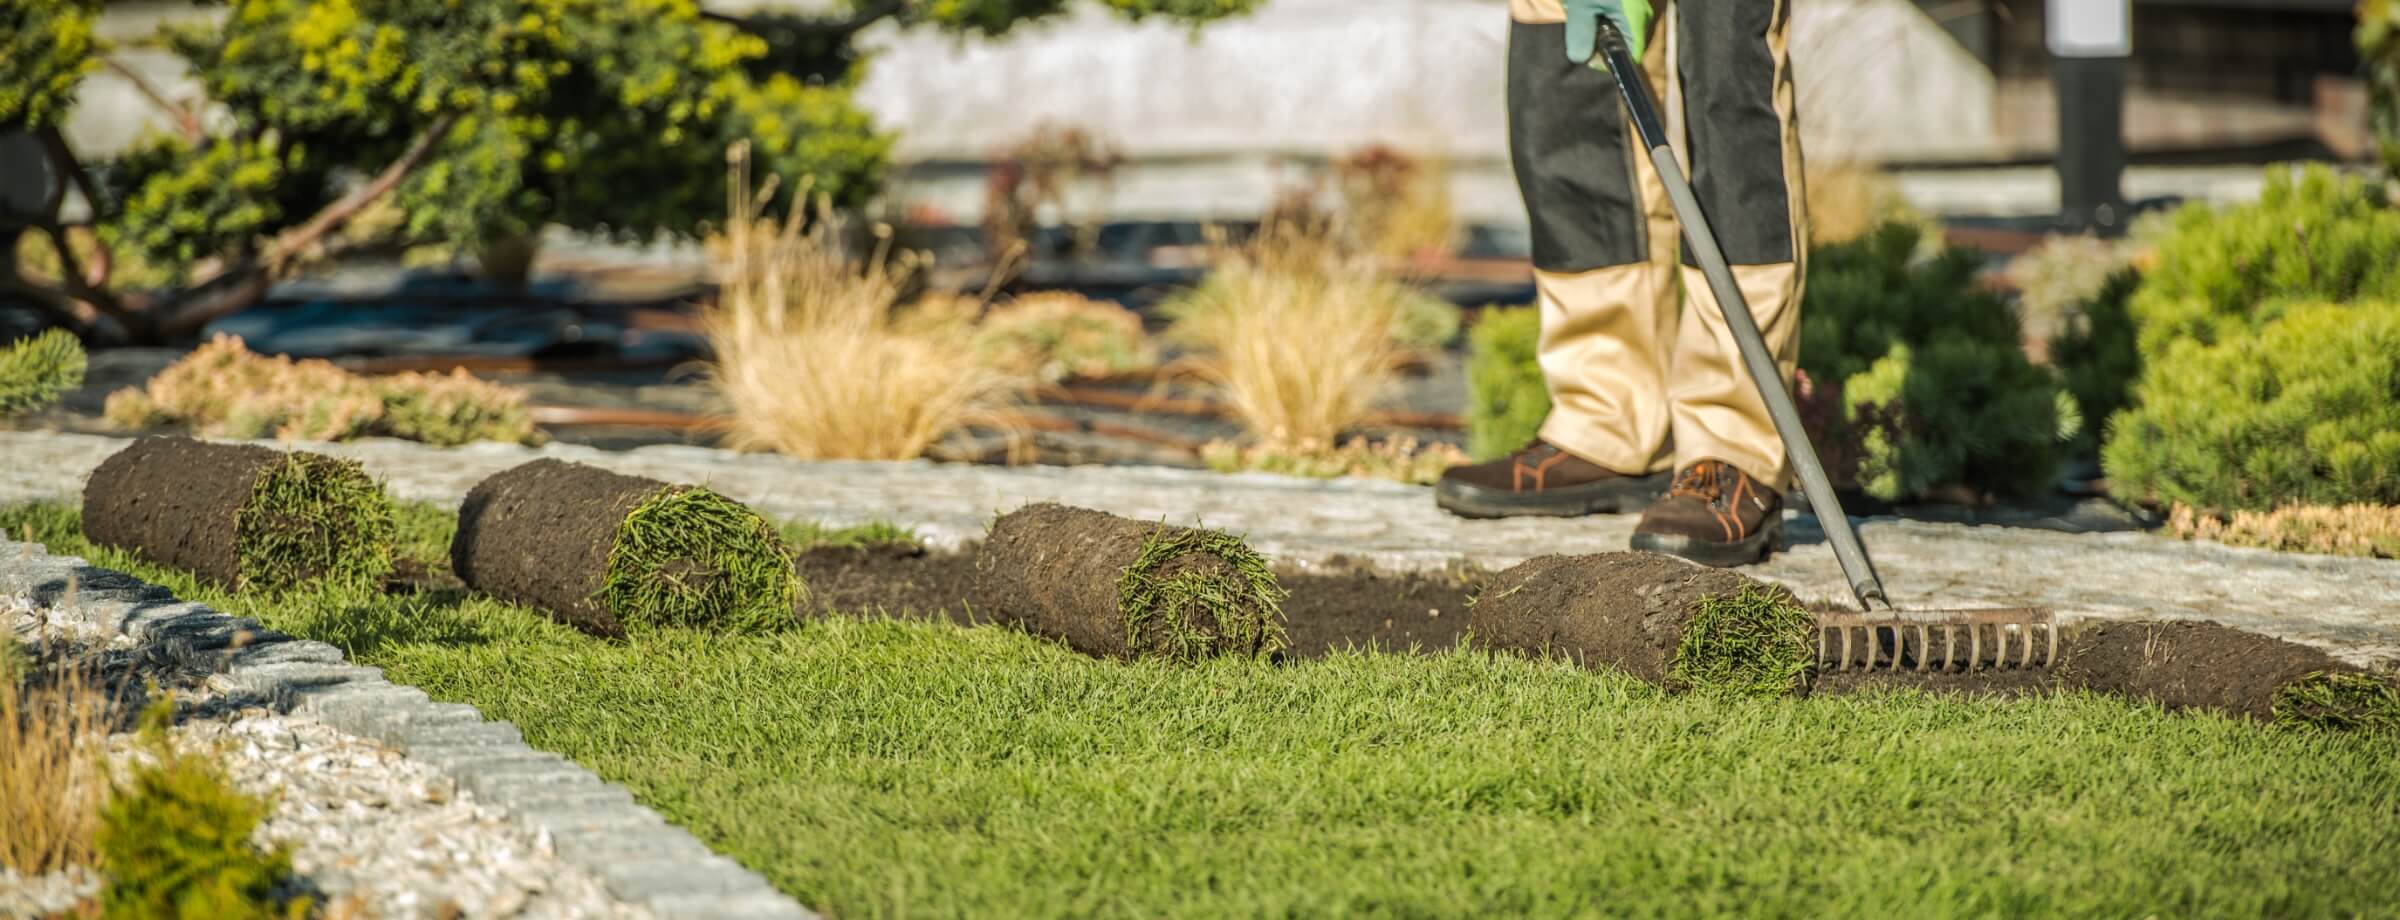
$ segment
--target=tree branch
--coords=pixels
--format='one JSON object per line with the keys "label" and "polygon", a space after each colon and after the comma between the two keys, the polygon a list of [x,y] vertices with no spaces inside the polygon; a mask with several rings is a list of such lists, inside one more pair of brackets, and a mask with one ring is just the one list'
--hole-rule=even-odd
{"label": "tree branch", "polygon": [[[40,136],[54,162],[83,195],[91,215],[91,221],[96,227],[101,201],[96,183],[82,164],[58,126],[51,125],[42,129]],[[113,273],[113,253],[94,229],[93,236],[95,258],[88,274],[82,276],[82,283],[93,288],[106,288]],[[63,240],[53,233],[54,244],[71,257]],[[62,266],[68,262],[62,258]]]}
{"label": "tree branch", "polygon": [[460,119],[460,112],[442,114],[406,150],[369,181],[320,210],[308,220],[279,234],[260,252],[195,283],[154,309],[153,329],[159,334],[171,338],[191,334],[217,317],[255,303],[301,254],[317,244],[369,205],[393,189],[427,161]]}
{"label": "tree branch", "polygon": [[89,320],[76,308],[76,301],[59,291],[29,282],[17,277],[0,275],[0,293],[13,294],[21,298],[19,302],[47,316],[81,336],[86,336],[90,328]]}
{"label": "tree branch", "polygon": [[197,114],[189,108],[172,103],[156,86],[124,63],[112,56],[103,57],[103,64],[111,71],[131,84],[139,94],[175,119],[179,130],[185,141],[196,144],[203,139],[205,132]]}
{"label": "tree branch", "polygon": [[79,263],[66,228],[56,224],[49,224],[42,227],[57,255],[63,287],[74,298],[88,303],[96,310],[123,324],[132,322],[129,313],[115,296],[92,282]]}
{"label": "tree branch", "polygon": [[367,183],[325,207],[303,224],[278,234],[256,261],[263,263],[272,272],[280,272],[289,260],[339,227],[367,206],[389,192],[427,161],[460,119],[460,113],[452,112],[441,116],[397,158]]}

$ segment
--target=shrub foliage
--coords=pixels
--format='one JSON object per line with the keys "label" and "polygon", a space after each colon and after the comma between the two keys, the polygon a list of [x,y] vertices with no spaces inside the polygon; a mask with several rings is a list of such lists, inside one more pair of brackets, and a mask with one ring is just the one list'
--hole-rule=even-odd
{"label": "shrub foliage", "polygon": [[86,372],[87,358],[80,342],[64,330],[53,329],[18,342],[0,347],[0,418],[35,412],[48,407],[66,392],[80,385]]}
{"label": "shrub foliage", "polygon": [[[395,203],[402,217],[387,232],[406,242],[464,243],[525,233],[549,223],[630,238],[678,232],[718,213],[717,157],[730,143],[746,140],[765,170],[814,179],[813,191],[838,203],[861,202],[869,193],[891,144],[850,97],[859,63],[847,44],[860,28],[884,18],[990,35],[1069,8],[1063,0],[842,4],[807,15],[739,19],[705,13],[697,0],[232,0],[220,26],[171,32],[163,44],[188,64],[207,101],[208,119],[178,111],[179,132],[155,137],[108,163],[82,164],[56,128],[82,75],[109,51],[91,29],[101,0],[32,0],[0,13],[0,125],[20,123],[43,132],[66,173],[101,205],[95,227],[45,226],[58,242],[80,228],[128,257],[172,267],[179,287],[166,295],[113,289],[103,260],[65,270],[57,285],[11,284],[61,320],[141,338],[175,338],[260,297],[275,277],[350,242],[336,232],[372,203]],[[1257,0],[1106,0],[1124,16],[1159,14],[1194,21],[1246,10]]]}
{"label": "shrub foliage", "polygon": [[2235,331],[2219,342],[2179,339],[2150,361],[2136,392],[2137,406],[2119,417],[2103,455],[2105,468],[2119,496],[2184,504],[2206,512],[2263,511],[2285,504],[2400,504],[2400,300],[2342,304],[2275,305],[2261,310],[2279,316],[2257,331]]}
{"label": "shrub foliage", "polygon": [[1831,470],[1836,479],[1850,478],[1871,495],[1892,501],[1917,496],[1939,487],[1962,486],[1977,493],[2029,494],[2050,486],[2065,456],[2066,440],[2081,428],[2081,413],[2050,370],[2033,365],[2022,350],[2019,320],[2004,300],[1978,286],[1978,258],[1963,250],[1943,249],[1921,259],[1921,228],[1894,221],[1853,240],[1812,250],[1802,318],[1801,367],[1810,379],[1839,394],[1840,414],[1811,436],[1828,458],[1856,459],[1856,468]]}
{"label": "shrub foliage", "polygon": [[2260,200],[2230,209],[2193,204],[2176,213],[2158,245],[2156,262],[2129,303],[2142,368],[2132,408],[2116,417],[2101,458],[2119,498],[2185,505],[2208,516],[2291,505],[2391,504],[2400,495],[2400,292],[2400,214],[2378,184],[2314,167],[2271,172]]}
{"label": "shrub foliage", "polygon": [[102,810],[98,838],[100,868],[110,878],[101,898],[104,918],[234,918],[306,917],[309,905],[305,899],[279,901],[276,890],[292,872],[290,854],[284,847],[260,848],[250,838],[268,812],[268,804],[235,788],[220,766],[210,760],[176,751],[164,734],[173,709],[163,698],[144,714],[143,739],[151,762],[136,766]]}
{"label": "shrub foliage", "polygon": [[1538,307],[1485,308],[1470,330],[1466,370],[1469,393],[1465,416],[1469,437],[1469,454],[1478,460],[1493,460],[1525,445],[1536,436],[1552,405],[1538,359],[1540,320]]}

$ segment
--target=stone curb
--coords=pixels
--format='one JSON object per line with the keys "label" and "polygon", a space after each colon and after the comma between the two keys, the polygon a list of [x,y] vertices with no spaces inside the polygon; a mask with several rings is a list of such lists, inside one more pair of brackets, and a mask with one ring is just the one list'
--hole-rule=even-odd
{"label": "stone curb", "polygon": [[772,888],[763,878],[720,855],[634,800],[630,793],[560,756],[528,747],[514,724],[485,720],[473,706],[432,701],[419,689],[389,682],[380,669],[349,664],[340,650],[324,643],[297,639],[195,603],[180,601],[166,590],[73,557],[52,556],[38,545],[0,540],[0,593],[30,599],[90,635],[126,635],[138,644],[187,659],[203,655],[216,672],[209,682],[219,690],[255,696],[279,709],[312,716],[338,730],[382,743],[438,768],[479,799],[501,808],[528,831],[550,840],[559,858],[600,878],[610,894],[667,918],[815,918],[815,914]]}

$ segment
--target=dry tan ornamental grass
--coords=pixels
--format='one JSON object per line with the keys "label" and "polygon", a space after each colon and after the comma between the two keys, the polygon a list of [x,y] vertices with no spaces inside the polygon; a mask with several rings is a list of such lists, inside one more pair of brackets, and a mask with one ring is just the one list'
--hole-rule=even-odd
{"label": "dry tan ornamental grass", "polygon": [[1393,381],[1405,353],[1391,333],[1407,289],[1381,272],[1371,256],[1347,254],[1325,236],[1286,224],[1264,231],[1251,244],[1222,253],[1206,281],[1168,306],[1177,319],[1170,335],[1205,352],[1200,373],[1216,383],[1252,435],[1269,444],[1331,444],[1362,421]]}
{"label": "dry tan ornamental grass", "polygon": [[36,669],[25,662],[25,652],[13,638],[0,638],[8,646],[0,651],[0,864],[26,875],[41,875],[75,866],[92,866],[98,815],[107,791],[104,742],[111,730],[109,702],[87,665],[71,662],[61,667]]}
{"label": "dry tan ornamental grass", "polygon": [[2236,546],[2363,557],[2400,558],[2400,507],[2357,504],[2341,506],[2294,506],[2263,513],[2240,511],[2226,518],[2201,513],[2179,504],[2171,510],[2166,529],[2184,539],[2205,539]]}
{"label": "dry tan ornamental grass", "polygon": [[894,266],[879,254],[862,265],[846,253],[829,218],[807,223],[799,206],[780,223],[764,215],[774,182],[753,193],[746,172],[746,158],[737,147],[730,182],[731,221],[708,242],[721,284],[716,303],[701,314],[701,328],[716,354],[707,378],[732,410],[726,441],[736,449],[773,451],[805,459],[902,459],[918,457],[943,434],[971,423],[990,421],[1021,392],[1022,382],[977,360],[971,325],[949,322],[910,322],[896,315],[910,266]]}

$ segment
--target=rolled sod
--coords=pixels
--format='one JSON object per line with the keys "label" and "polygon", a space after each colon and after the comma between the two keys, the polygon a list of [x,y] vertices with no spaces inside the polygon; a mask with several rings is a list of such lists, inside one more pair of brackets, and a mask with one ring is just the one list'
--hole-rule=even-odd
{"label": "rolled sod", "polygon": [[2400,692],[2388,676],[2372,674],[2335,658],[2320,649],[2208,622],[2136,622],[2092,623],[2067,633],[2061,648],[2061,685],[2152,701],[2169,710],[2209,709],[2263,721],[2338,729],[2359,728],[2400,729]]}
{"label": "rolled sod", "polygon": [[188,570],[208,580],[237,588],[277,589],[321,578],[378,579],[389,573],[395,524],[392,501],[356,462],[305,452],[282,452],[258,446],[210,443],[179,436],[145,436],[103,462],[86,481],[82,511],[83,532],[94,542],[130,550],[159,563]]}
{"label": "rolled sod", "polygon": [[1472,603],[1468,625],[1476,644],[1538,657],[1562,657],[1587,667],[1608,667],[1673,691],[1692,690],[1743,695],[1786,695],[1806,690],[1814,662],[1814,618],[1782,587],[1662,555],[1628,552],[1535,558],[1499,573]]}
{"label": "rolled sod", "polygon": [[976,613],[1064,643],[1090,655],[1122,659],[1195,660],[1212,656],[1265,656],[1283,649],[1286,639],[1281,603],[1286,596],[1261,555],[1238,538],[1222,532],[1138,521],[1091,510],[1038,503],[999,518],[976,559],[973,595]]}
{"label": "rolled sod", "polygon": [[707,489],[624,475],[581,464],[543,458],[482,480],[463,500],[451,552],[453,570],[466,585],[480,592],[543,610],[562,623],[602,637],[623,637],[631,631],[671,627],[752,630],[790,624],[802,589],[775,526],[741,504]]}

